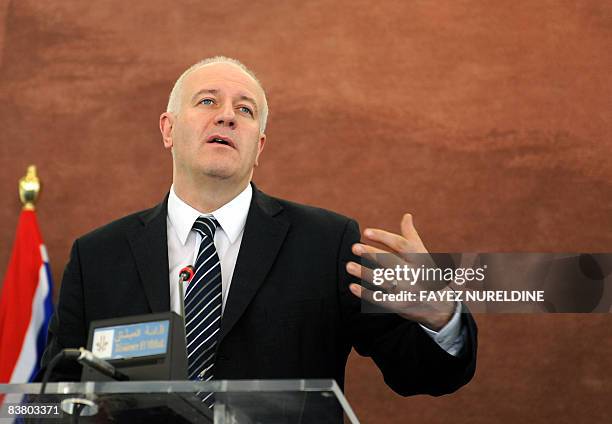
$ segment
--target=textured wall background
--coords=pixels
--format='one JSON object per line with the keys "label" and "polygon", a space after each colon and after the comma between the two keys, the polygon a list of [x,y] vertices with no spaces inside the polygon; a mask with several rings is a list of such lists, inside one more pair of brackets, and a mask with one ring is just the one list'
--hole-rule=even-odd
{"label": "textured wall background", "polygon": [[[31,162],[37,164],[45,188],[37,210],[58,286],[72,239],[119,216],[156,204],[170,187],[171,156],[163,149],[157,123],[173,81],[185,67],[204,57],[219,54],[237,57],[256,71],[268,92],[271,110],[267,147],[254,181],[271,194],[332,209],[357,218],[362,225],[397,230],[402,212],[411,211],[423,239],[432,251],[612,251],[612,169],[608,158],[612,153],[612,6],[609,1],[525,0],[502,2],[456,0],[388,2],[360,1],[146,1],[48,2],[21,0],[0,3],[0,270],[6,269],[20,206],[16,193],[17,181]],[[353,356],[348,369],[347,394],[362,422],[406,423],[471,422],[605,422],[612,413],[612,316],[561,315],[557,316],[478,316],[481,333],[479,365],[475,381],[453,396],[400,398],[388,389],[370,360]]]}

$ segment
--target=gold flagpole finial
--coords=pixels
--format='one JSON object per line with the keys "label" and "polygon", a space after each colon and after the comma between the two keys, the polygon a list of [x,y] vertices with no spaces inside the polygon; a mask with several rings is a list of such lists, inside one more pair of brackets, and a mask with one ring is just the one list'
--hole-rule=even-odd
{"label": "gold flagpole finial", "polygon": [[26,175],[19,180],[19,196],[25,210],[35,210],[35,204],[39,194],[41,185],[36,173],[36,167],[35,165],[28,166]]}

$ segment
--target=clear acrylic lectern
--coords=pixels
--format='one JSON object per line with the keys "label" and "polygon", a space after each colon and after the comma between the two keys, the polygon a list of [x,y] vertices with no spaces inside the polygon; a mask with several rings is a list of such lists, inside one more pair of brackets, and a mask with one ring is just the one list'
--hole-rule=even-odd
{"label": "clear acrylic lectern", "polygon": [[[54,422],[91,423],[165,423],[266,424],[270,423],[331,424],[359,422],[335,380],[222,380],[206,382],[186,381],[89,382],[79,383],[49,383],[45,389],[45,394],[40,394],[41,384],[0,384],[0,396],[5,395],[4,403],[0,413],[1,421],[23,417],[26,422],[50,423]],[[211,410],[201,401],[202,395],[213,392],[214,406]]]}

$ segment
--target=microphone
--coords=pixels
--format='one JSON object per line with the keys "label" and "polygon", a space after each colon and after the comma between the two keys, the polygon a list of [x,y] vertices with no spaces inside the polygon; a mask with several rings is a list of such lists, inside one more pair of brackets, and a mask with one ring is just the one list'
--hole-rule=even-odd
{"label": "microphone", "polygon": [[[184,299],[184,284],[189,283],[192,279],[194,275],[194,270],[193,266],[189,265],[180,270],[179,275],[179,279],[178,283],[179,285],[180,307],[180,313],[182,321],[182,334],[186,344],[185,312],[184,307],[185,302]],[[187,355],[187,351],[185,346],[185,355]]]}
{"label": "microphone", "polygon": [[189,283],[192,279],[194,275],[194,270],[193,266],[189,265],[180,270],[179,275],[179,279],[178,283],[179,285],[180,307],[180,311],[184,321],[185,317],[184,304],[184,284]]}
{"label": "microphone", "polygon": [[179,277],[180,278],[182,282],[190,282],[194,275],[194,270],[193,266],[189,265],[180,270]]}
{"label": "microphone", "polygon": [[119,381],[126,381],[130,379],[127,376],[119,371],[112,365],[108,362],[94,355],[92,352],[81,347],[79,349],[80,355],[76,359],[80,364],[86,365],[107,376]]}

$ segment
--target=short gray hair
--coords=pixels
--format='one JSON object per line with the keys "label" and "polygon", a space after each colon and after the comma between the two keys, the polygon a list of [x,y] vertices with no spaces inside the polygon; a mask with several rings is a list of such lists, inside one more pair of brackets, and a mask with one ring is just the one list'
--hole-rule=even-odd
{"label": "short gray hair", "polygon": [[260,119],[260,133],[264,132],[266,127],[268,115],[268,107],[266,95],[262,85],[254,73],[238,60],[223,56],[214,56],[216,57],[207,58],[196,63],[183,72],[176,81],[170,94],[166,111],[175,114],[179,112],[181,105],[181,96],[183,88],[183,83],[185,79],[190,73],[207,65],[218,63],[225,63],[234,65],[240,68],[245,73],[254,79],[261,89],[263,94],[263,104],[261,108]]}

